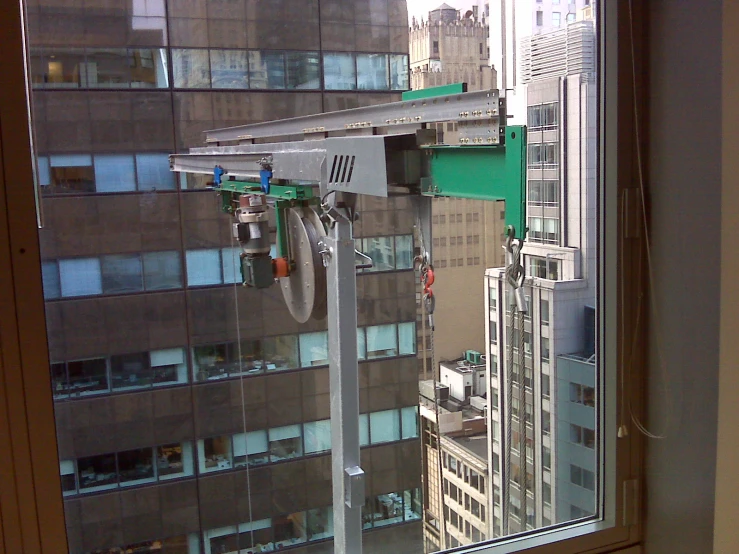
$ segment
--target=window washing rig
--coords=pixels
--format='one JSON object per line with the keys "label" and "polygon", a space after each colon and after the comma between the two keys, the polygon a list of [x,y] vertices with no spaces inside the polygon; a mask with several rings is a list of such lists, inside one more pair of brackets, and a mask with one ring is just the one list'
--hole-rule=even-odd
{"label": "window washing rig", "polygon": [[[371,259],[356,250],[351,227],[358,218],[356,196],[410,196],[415,214],[417,243],[415,252],[424,282],[424,300],[429,313],[433,312],[431,241],[431,200],[436,197],[505,201],[508,258],[507,275],[519,307],[524,311],[520,251],[525,234],[526,126],[506,126],[505,99],[495,90],[467,93],[457,86],[406,92],[400,102],[208,131],[205,146],[170,156],[172,171],[213,176],[212,187],[221,196],[223,210],[233,217],[233,237],[240,243],[242,284],[263,289],[279,283],[289,311],[298,322],[327,317],[329,344],[335,552],[361,552],[361,509],[365,502],[364,473],[360,467],[356,289],[356,269],[371,267]],[[457,122],[459,145],[436,145],[436,133],[430,123]],[[271,257],[269,209],[275,209],[277,257]]]}

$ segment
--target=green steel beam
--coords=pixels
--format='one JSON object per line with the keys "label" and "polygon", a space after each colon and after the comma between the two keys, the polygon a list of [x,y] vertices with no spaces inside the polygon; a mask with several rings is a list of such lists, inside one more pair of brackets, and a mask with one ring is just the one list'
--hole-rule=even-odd
{"label": "green steel beam", "polygon": [[402,101],[406,101],[424,99],[440,96],[467,93],[467,83],[454,83],[456,84],[445,85],[416,90],[407,91],[402,93]]}
{"label": "green steel beam", "polygon": [[429,161],[429,177],[422,178],[421,191],[423,195],[438,197],[448,197],[487,200],[502,200],[506,202],[505,211],[506,225],[513,226],[515,238],[525,239],[526,227],[526,155],[527,143],[525,126],[508,126],[506,130],[505,145],[495,146],[447,146],[441,145],[425,147],[431,153]]}

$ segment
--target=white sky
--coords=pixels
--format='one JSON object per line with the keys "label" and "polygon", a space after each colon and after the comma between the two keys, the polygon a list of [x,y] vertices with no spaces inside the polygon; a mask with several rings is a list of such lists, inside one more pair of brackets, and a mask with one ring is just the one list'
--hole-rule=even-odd
{"label": "white sky", "polygon": [[459,10],[462,10],[462,15],[475,4],[481,4],[484,2],[477,0],[407,0],[409,24],[414,15],[418,21],[422,16],[424,20],[428,19],[428,12],[438,8],[441,4],[445,3]]}

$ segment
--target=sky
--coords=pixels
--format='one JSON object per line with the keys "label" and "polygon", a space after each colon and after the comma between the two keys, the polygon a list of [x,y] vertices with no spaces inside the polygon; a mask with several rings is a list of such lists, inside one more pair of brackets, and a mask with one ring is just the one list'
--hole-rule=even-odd
{"label": "sky", "polygon": [[438,8],[441,4],[445,3],[455,8],[464,12],[471,8],[473,4],[483,4],[477,0],[407,0],[409,23],[414,15],[418,21],[422,16],[425,21],[428,17],[428,12]]}

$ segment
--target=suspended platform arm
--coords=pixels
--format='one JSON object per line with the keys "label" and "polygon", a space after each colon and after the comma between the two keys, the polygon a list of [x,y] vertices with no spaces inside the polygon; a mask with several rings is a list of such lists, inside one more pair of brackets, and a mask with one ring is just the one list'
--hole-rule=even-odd
{"label": "suspended platform arm", "polygon": [[[417,200],[422,246],[431,244],[430,198],[443,197],[505,201],[509,259],[507,270],[519,309],[525,310],[520,252],[526,232],[526,127],[506,125],[505,102],[495,90],[463,94],[447,87],[441,96],[437,90],[405,95],[402,102],[206,132],[207,146],[170,156],[171,170],[213,176],[211,186],[222,196],[223,210],[233,217],[233,235],[240,243],[243,284],[263,289],[279,282],[291,314],[298,322],[328,317],[335,551],[339,554],[361,554],[362,508],[365,500],[364,473],[360,466],[356,291],[356,260],[352,233],[357,195],[380,196],[408,195]],[[426,124],[455,121],[460,135],[458,146],[437,146],[435,132]],[[267,212],[269,198],[276,208],[279,256],[271,258]],[[424,302],[432,296],[433,269],[421,248],[422,274],[432,278],[424,281]]]}

